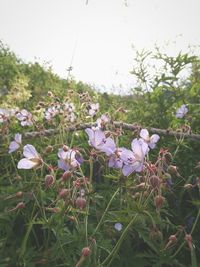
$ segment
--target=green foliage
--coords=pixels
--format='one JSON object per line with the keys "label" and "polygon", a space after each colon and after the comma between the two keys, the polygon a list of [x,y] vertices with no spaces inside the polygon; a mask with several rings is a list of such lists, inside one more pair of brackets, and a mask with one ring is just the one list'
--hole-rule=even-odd
{"label": "green foliage", "polygon": [[[129,266],[146,267],[150,266],[161,267],[197,267],[200,260],[199,222],[200,212],[198,175],[199,177],[199,144],[184,138],[184,133],[200,133],[200,60],[192,55],[179,53],[176,57],[170,57],[156,49],[155,53],[144,51],[136,54],[136,65],[132,73],[136,76],[138,84],[130,96],[119,96],[96,93],[90,86],[72,79],[64,80],[53,74],[50,67],[40,65],[36,62],[27,64],[18,59],[15,54],[1,43],[0,52],[0,73],[1,107],[12,107],[26,108],[33,113],[33,126],[22,128],[13,116],[0,125],[1,132],[0,153],[1,167],[0,184],[0,266],[25,266],[29,267],[46,266],[124,267]],[[156,149],[152,151],[146,163],[157,166],[159,178],[162,182],[159,190],[151,188],[148,182],[151,177],[151,168],[140,174],[135,173],[125,178],[119,170],[108,168],[108,157],[89,147],[84,131],[64,132],[66,126],[77,126],[84,122],[94,122],[100,113],[93,117],[88,116],[88,105],[99,102],[102,113],[108,112],[112,120],[124,121],[144,127],[168,128],[183,133],[183,138],[162,137]],[[14,133],[47,129],[55,128],[58,134],[48,137],[40,136],[34,139],[23,138],[23,145],[32,143],[45,162],[40,168],[29,170],[18,170],[16,166],[22,156],[22,147],[12,154],[7,154],[9,143],[13,139]],[[63,180],[63,172],[57,168],[57,151],[64,146],[79,150],[85,160],[81,167],[71,172],[70,180]],[[44,120],[43,114],[50,106],[59,107],[67,102],[74,103],[76,121],[67,121],[63,113],[56,113],[52,120]],[[132,132],[116,129],[111,124],[110,128],[105,127],[106,133],[113,137],[118,146],[130,148],[130,141],[139,135],[139,131]],[[183,104],[187,104],[189,112],[183,119],[177,119],[174,112]],[[86,207],[82,209],[76,206],[76,200],[81,194],[81,189],[85,189]],[[153,72],[148,63],[148,59],[158,60],[160,68]],[[164,196],[163,207],[155,209],[156,196]],[[52,186],[46,187],[45,175],[53,175],[54,179]],[[90,246],[91,254],[86,257],[82,255],[82,248]],[[62,189],[67,189],[69,194],[64,199],[60,194]],[[114,226],[119,221],[123,226],[122,231],[117,231]],[[192,236],[192,250],[189,242],[184,239],[187,234]],[[169,244],[170,237],[176,235],[177,240]],[[25,205],[18,207],[19,202]],[[187,69],[186,74],[181,75]]]}

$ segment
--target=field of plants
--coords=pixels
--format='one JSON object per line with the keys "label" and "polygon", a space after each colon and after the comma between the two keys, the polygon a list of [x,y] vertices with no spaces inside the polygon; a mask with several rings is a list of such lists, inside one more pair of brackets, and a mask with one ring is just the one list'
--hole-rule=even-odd
{"label": "field of plants", "polygon": [[[71,77],[66,80],[60,78],[52,72],[51,68],[37,63],[26,63],[20,59],[4,44],[0,42],[0,199],[0,267],[72,266],[77,267],[200,267],[200,78],[200,60],[196,55],[179,53],[176,57],[170,57],[156,48],[154,52],[144,51],[136,53],[132,73],[138,83],[128,96],[123,96],[97,92],[91,86],[77,81]],[[151,60],[158,62],[157,69],[150,65]]]}

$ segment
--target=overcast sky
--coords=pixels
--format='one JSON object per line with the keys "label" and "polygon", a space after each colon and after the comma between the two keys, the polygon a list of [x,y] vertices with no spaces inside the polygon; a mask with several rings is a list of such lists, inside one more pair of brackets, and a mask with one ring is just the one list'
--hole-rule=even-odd
{"label": "overcast sky", "polygon": [[53,66],[54,71],[62,77],[67,78],[67,69],[72,63],[73,69],[72,73],[77,80],[99,85],[103,85],[109,90],[113,84],[117,91],[121,84],[124,88],[128,88],[133,83],[133,79],[129,72],[132,68],[133,56],[132,44],[139,49],[145,48],[152,49],[155,43],[162,45],[169,40],[171,44],[166,49],[168,53],[175,53],[181,50],[186,51],[189,44],[194,45],[200,45],[200,0],[89,0],[86,6],[86,0],[0,0],[0,39],[5,43],[20,57],[26,61],[34,61],[36,57],[39,62],[50,61]]}

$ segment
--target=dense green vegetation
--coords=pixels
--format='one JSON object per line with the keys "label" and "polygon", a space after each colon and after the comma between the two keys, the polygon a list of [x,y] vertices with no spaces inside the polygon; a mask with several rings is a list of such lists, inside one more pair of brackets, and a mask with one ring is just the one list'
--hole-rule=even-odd
{"label": "dense green vegetation", "polygon": [[[200,59],[193,55],[180,53],[175,57],[168,56],[156,49],[155,52],[137,52],[132,74],[137,78],[138,86],[132,89],[132,93],[126,96],[98,93],[88,85],[71,79],[65,80],[52,73],[51,68],[36,63],[26,63],[20,59],[4,44],[0,43],[0,159],[1,163],[0,188],[1,195],[0,208],[0,266],[10,267],[19,266],[87,266],[91,267],[100,266],[126,267],[130,266],[145,267],[179,267],[198,267],[200,263],[200,180],[199,176],[200,168],[200,140],[192,140],[184,135],[192,133],[200,134]],[[119,147],[130,149],[131,139],[139,137],[141,128],[152,127],[177,131],[177,136],[162,135],[155,149],[151,150],[145,160],[143,172],[134,172],[126,176],[120,170],[108,167],[109,156],[96,147],[89,146],[87,134],[83,131],[65,131],[64,127],[77,126],[81,124],[95,122],[102,114],[106,114],[112,120],[102,128],[106,134],[106,138],[111,137]],[[66,174],[62,169],[57,167],[58,149],[75,150],[78,157],[83,156],[84,162],[72,169]],[[17,167],[23,157],[23,145],[32,144],[44,161],[29,170],[24,170]],[[57,130],[57,134],[33,138],[25,136],[25,132],[40,131],[53,128]],[[22,133],[22,144],[16,152],[8,153],[9,145],[16,133]],[[137,130],[131,131],[116,127],[111,121],[120,121],[139,126]],[[184,103],[189,111],[181,118],[176,118],[176,112]],[[32,113],[21,120],[16,118],[23,108]],[[155,70],[146,63],[153,60],[158,62],[159,69]],[[88,112],[94,103],[99,103],[100,111],[96,109],[92,115]],[[17,109],[11,117],[1,110]],[[22,127],[22,122],[31,121],[29,126]],[[115,228],[116,223],[122,223],[122,229]],[[44,119],[44,114],[51,119]]]}

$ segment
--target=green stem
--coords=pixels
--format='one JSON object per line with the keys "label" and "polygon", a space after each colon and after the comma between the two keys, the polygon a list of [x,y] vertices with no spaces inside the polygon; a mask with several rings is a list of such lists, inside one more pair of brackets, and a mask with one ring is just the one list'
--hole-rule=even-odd
{"label": "green stem", "polygon": [[97,226],[94,231],[92,236],[94,236],[102,223],[105,216],[113,200],[119,191],[119,188],[117,188],[117,189],[110,200],[101,218]]}
{"label": "green stem", "polygon": [[100,266],[106,266],[106,267],[110,266],[110,265],[114,259],[117,253],[120,248],[121,245],[125,238],[128,233],[128,232],[132,225],[135,221],[138,215],[138,213],[136,213],[134,217],[131,220],[123,232],[115,246],[109,255],[103,262]]}

